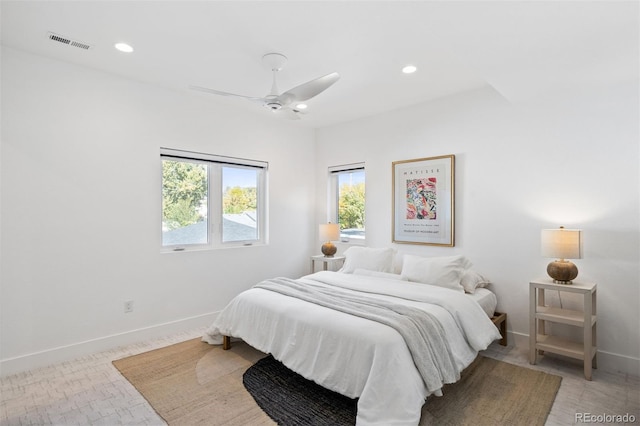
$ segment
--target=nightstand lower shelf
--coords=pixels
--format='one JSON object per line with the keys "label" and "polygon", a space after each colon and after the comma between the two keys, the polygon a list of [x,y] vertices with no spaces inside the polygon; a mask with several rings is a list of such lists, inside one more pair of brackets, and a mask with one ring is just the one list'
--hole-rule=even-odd
{"label": "nightstand lower shelf", "polygon": [[[591,354],[587,354],[587,358],[585,358],[585,349],[583,343],[571,341],[557,336],[547,335],[542,335],[538,334],[535,346],[536,349],[540,351],[546,351],[581,360],[589,359],[593,359],[598,348],[594,346],[591,347]],[[596,363],[594,359],[592,366],[596,369]]]}

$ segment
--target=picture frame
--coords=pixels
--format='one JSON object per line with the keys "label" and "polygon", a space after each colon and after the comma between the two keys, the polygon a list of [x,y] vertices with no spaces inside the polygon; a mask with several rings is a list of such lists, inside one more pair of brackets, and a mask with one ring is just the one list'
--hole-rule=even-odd
{"label": "picture frame", "polygon": [[392,243],[417,244],[454,247],[454,235],[455,209],[455,155],[444,155],[433,157],[396,161],[392,163],[393,211]]}

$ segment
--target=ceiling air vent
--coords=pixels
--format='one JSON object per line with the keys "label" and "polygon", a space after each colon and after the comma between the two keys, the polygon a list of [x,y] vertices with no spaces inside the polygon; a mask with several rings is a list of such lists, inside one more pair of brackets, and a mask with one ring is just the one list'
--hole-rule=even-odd
{"label": "ceiling air vent", "polygon": [[53,33],[49,32],[48,37],[50,40],[65,44],[86,50],[88,50],[91,46],[88,44],[66,37]]}

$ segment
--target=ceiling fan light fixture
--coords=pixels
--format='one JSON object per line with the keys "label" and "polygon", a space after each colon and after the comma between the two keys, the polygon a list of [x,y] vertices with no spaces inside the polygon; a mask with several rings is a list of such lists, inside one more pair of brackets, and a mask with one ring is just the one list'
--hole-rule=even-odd
{"label": "ceiling fan light fixture", "polygon": [[295,107],[297,108],[295,109],[303,110],[307,108],[308,107],[307,104],[302,103],[298,103]]}
{"label": "ceiling fan light fixture", "polygon": [[417,71],[417,67],[413,65],[407,65],[401,69],[404,74],[411,74]]}
{"label": "ceiling fan light fixture", "polygon": [[130,53],[134,50],[132,46],[126,43],[119,42],[121,43],[115,43],[114,47],[118,50],[125,53]]}

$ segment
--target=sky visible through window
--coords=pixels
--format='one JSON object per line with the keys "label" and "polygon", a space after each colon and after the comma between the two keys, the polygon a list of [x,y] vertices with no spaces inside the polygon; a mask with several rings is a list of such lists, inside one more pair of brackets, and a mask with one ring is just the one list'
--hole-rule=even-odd
{"label": "sky visible through window", "polygon": [[232,186],[238,186],[243,188],[252,187],[256,187],[256,172],[252,169],[233,167],[223,167],[223,181],[225,185]]}
{"label": "sky visible through window", "polygon": [[353,171],[355,172],[345,173],[340,173],[338,176],[339,182],[339,186],[346,183],[347,184],[353,185],[365,182],[365,174],[363,170]]}

